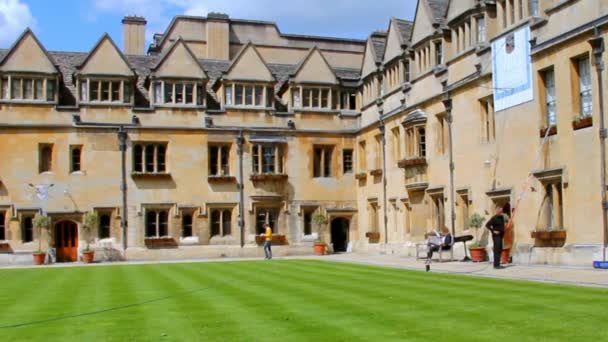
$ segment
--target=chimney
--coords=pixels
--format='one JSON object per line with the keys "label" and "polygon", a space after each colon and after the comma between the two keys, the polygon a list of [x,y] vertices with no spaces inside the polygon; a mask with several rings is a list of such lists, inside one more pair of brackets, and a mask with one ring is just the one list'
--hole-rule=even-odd
{"label": "chimney", "polygon": [[145,27],[147,22],[144,17],[136,16],[125,16],[122,21],[123,25],[124,43],[124,53],[128,55],[144,55],[145,45]]}
{"label": "chimney", "polygon": [[207,58],[211,59],[228,60],[230,59],[229,52],[229,16],[222,13],[216,13],[210,12],[207,16],[206,38],[207,42]]}

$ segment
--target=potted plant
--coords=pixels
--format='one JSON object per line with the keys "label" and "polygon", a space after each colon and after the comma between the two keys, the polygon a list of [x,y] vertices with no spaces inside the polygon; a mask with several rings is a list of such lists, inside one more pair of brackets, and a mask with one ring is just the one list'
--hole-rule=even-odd
{"label": "potted plant", "polygon": [[314,253],[317,255],[326,255],[327,246],[321,238],[322,230],[323,225],[327,223],[327,219],[325,215],[319,210],[313,215],[312,219],[313,223],[317,226],[317,231],[319,235],[319,238],[315,241],[314,246]]}
{"label": "potted plant", "polygon": [[317,255],[325,255],[327,250],[327,246],[321,239],[317,239],[314,243],[314,254]]}
{"label": "potted plant", "polygon": [[42,265],[45,260],[46,252],[42,250],[42,234],[43,230],[46,231],[50,227],[51,221],[50,217],[43,215],[36,215],[33,220],[33,227],[38,230],[38,237],[39,235],[38,243],[39,241],[37,252],[36,250],[33,254],[34,263],[37,265]]}
{"label": "potted plant", "polygon": [[487,253],[485,244],[479,239],[478,234],[479,230],[483,224],[484,220],[482,216],[475,212],[468,220],[468,225],[475,230],[475,242],[469,246],[469,250],[471,255],[471,259],[476,262],[484,261],[487,260]]}
{"label": "potted plant", "polygon": [[90,243],[92,239],[92,233],[97,225],[98,223],[98,214],[94,212],[90,212],[86,214],[85,213],[83,225],[82,227],[85,234],[85,238],[86,246],[82,253],[82,261],[85,263],[92,263],[94,259],[94,250],[90,250]]}

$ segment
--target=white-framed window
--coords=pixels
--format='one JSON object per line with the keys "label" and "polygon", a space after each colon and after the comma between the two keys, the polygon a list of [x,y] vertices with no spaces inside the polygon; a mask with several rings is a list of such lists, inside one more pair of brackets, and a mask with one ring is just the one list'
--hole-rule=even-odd
{"label": "white-framed window", "polygon": [[79,80],[80,84],[79,96],[80,102],[87,103],[121,103],[126,104],[131,103],[132,92],[131,88],[132,84],[129,80],[114,79],[83,78]]}
{"label": "white-framed window", "polygon": [[133,148],[133,171],[136,173],[149,173],[147,174],[163,173],[167,173],[166,161],[167,143],[134,143]]}
{"label": "white-framed window", "polygon": [[204,97],[205,89],[203,83],[181,81],[158,80],[154,82],[153,90],[154,88],[154,102],[156,105],[179,106],[202,106]]}
{"label": "white-framed window", "polygon": [[145,224],[146,229],[145,233],[146,238],[157,238],[169,236],[168,227],[169,210],[165,209],[146,209]]}
{"label": "white-framed window", "polygon": [[238,106],[264,108],[271,108],[274,103],[274,88],[263,84],[230,83],[224,84],[224,102],[226,106]]}
{"label": "white-framed window", "polygon": [[544,85],[545,104],[544,102],[545,120],[548,127],[553,126],[557,124],[556,89],[554,73],[553,67],[542,72],[542,78]]}
{"label": "white-framed window", "polygon": [[1,78],[0,85],[0,99],[8,101],[24,101],[47,102],[56,102],[56,85],[57,80],[52,78],[36,77],[25,77],[14,75],[6,75]]}
{"label": "white-framed window", "polygon": [[343,152],[342,156],[343,166],[343,173],[345,174],[354,172],[353,171],[353,150],[351,149],[344,149]]}
{"label": "white-framed window", "polygon": [[294,108],[317,109],[337,109],[339,104],[337,100],[338,96],[337,90],[326,87],[300,87],[298,86],[291,89]]}
{"label": "white-framed window", "polygon": [[577,67],[579,82],[579,95],[580,111],[580,115],[585,116],[591,116],[593,111],[592,87],[591,76],[591,70],[590,61],[589,57],[585,57],[577,59]]}
{"label": "white-framed window", "polygon": [[283,150],[281,144],[254,144],[252,147],[252,157],[253,165],[252,174],[283,174]]}
{"label": "white-framed window", "polygon": [[480,16],[476,18],[477,32],[477,43],[481,43],[486,41],[486,33],[485,18],[484,16]]}

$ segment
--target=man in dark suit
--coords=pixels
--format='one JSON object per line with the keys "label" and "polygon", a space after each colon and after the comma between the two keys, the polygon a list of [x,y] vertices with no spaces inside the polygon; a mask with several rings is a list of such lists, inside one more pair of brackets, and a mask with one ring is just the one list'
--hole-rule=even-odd
{"label": "man in dark suit", "polygon": [[504,268],[500,264],[501,255],[503,247],[503,239],[505,231],[505,227],[508,222],[508,217],[504,215],[502,206],[496,209],[496,214],[486,223],[485,227],[490,230],[492,236],[493,242],[493,253],[494,258],[493,260],[494,268],[497,269]]}

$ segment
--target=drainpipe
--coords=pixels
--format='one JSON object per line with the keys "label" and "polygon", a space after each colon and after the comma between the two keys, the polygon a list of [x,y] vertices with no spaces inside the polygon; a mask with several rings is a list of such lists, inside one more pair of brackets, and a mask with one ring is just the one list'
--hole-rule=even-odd
{"label": "drainpipe", "polygon": [[449,159],[450,181],[450,196],[451,226],[452,236],[455,237],[455,205],[454,182],[454,170],[455,168],[453,158],[453,142],[452,123],[453,119],[452,114],[452,100],[448,91],[446,99],[442,101],[444,105],[447,115],[448,131],[449,139]]}
{"label": "drainpipe", "polygon": [[383,117],[383,109],[379,107],[378,111],[380,116],[379,129],[381,133],[382,172],[383,201],[383,221],[384,225],[385,245],[389,244],[388,243],[388,225],[387,202],[387,195],[386,164],[386,137],[385,130],[386,132],[385,123]]}
{"label": "drainpipe", "polygon": [[127,195],[126,172],[126,163],[127,133],[124,126],[120,125],[118,132],[119,146],[121,154],[121,180],[122,206],[121,223],[122,237],[122,241],[124,257],[126,260],[127,240]]}
{"label": "drainpipe", "polygon": [[608,243],[608,220],[607,216],[608,212],[608,204],[606,190],[606,142],[607,134],[605,126],[604,111],[604,105],[603,101],[604,95],[602,73],[604,69],[604,65],[602,57],[604,50],[604,41],[597,26],[594,30],[595,36],[588,41],[592,47],[592,52],[594,56],[594,62],[596,69],[598,80],[600,127],[599,131],[600,143],[601,169],[600,167],[601,177],[602,211],[603,227],[603,255],[602,260],[606,262],[606,251]]}
{"label": "drainpipe", "polygon": [[237,138],[237,147],[238,161],[239,173],[238,177],[239,199],[239,218],[238,222],[240,231],[240,236],[241,248],[244,248],[245,233],[244,229],[245,225],[244,218],[244,192],[243,169],[243,147],[244,143],[243,130],[239,130]]}

